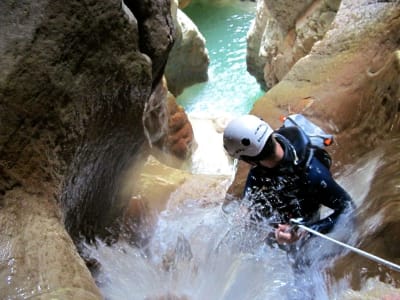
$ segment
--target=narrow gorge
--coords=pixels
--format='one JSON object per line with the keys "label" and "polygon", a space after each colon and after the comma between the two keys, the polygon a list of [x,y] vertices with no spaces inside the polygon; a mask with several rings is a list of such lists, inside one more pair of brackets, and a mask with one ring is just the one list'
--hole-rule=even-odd
{"label": "narrow gorge", "polygon": [[[247,72],[257,85],[243,101],[244,109],[230,95],[225,106],[236,107],[236,111],[205,112],[205,118],[194,118],[180,101],[192,89],[211,82],[212,55],[208,51],[207,39],[188,14],[194,5],[211,7],[210,12],[233,7],[231,2],[219,0],[170,1],[166,0],[74,0],[63,2],[40,0],[34,2],[22,1],[1,1],[0,6],[0,248],[0,296],[6,299],[273,299],[300,288],[292,282],[292,274],[284,268],[284,255],[276,249],[265,249],[261,232],[248,231],[220,209],[223,203],[240,197],[248,167],[244,164],[235,165],[222,150],[221,132],[228,119],[247,110],[270,121],[275,128],[280,126],[279,116],[300,112],[334,135],[336,143],[330,150],[335,162],[333,169],[335,177],[351,194],[357,205],[357,229],[350,234],[353,245],[400,264],[400,168],[399,161],[400,93],[400,1],[342,0],[277,0],[237,1],[255,16],[248,25],[245,44]],[[400,274],[346,251],[331,261],[322,272],[314,270],[309,275],[320,299],[399,299]],[[331,250],[330,244],[321,243],[322,252]]]}

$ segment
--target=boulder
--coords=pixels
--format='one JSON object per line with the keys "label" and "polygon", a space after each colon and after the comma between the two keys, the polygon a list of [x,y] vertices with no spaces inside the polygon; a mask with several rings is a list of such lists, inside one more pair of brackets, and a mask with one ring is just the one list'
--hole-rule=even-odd
{"label": "boulder", "polygon": [[207,50],[205,46],[205,39],[196,26],[184,12],[179,9],[175,9],[176,14],[174,19],[174,23],[177,30],[176,40],[169,56],[165,71],[165,75],[167,82],[169,91],[175,96],[180,95],[186,87],[188,87],[196,83],[203,82],[208,80],[208,73],[209,59]]}

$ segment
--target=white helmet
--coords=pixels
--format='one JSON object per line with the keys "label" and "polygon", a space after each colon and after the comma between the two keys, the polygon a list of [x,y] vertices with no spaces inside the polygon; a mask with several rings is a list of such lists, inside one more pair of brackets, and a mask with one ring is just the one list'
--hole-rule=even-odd
{"label": "white helmet", "polygon": [[243,115],[231,121],[224,130],[223,139],[224,148],[231,157],[238,158],[243,155],[253,157],[258,155],[262,150],[271,134],[273,133],[273,129],[265,122],[259,118],[253,115]]}

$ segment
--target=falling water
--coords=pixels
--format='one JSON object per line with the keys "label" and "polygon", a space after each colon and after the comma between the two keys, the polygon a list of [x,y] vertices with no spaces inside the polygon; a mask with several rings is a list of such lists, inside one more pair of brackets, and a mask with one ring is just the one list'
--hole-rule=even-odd
{"label": "falling water", "polygon": [[[223,113],[238,114],[247,112],[252,105],[247,100],[260,91],[253,87],[246,95],[240,94],[237,100],[233,94],[248,90],[248,82],[235,79],[235,84],[242,86],[229,95],[231,80],[224,78],[217,79],[222,87],[212,87],[214,74],[211,68],[210,83],[202,84],[185,93],[180,100],[194,121],[194,128],[199,147],[194,156],[193,174],[218,174],[212,182],[203,182],[197,177],[176,189],[170,196],[167,208],[159,214],[151,237],[144,246],[139,247],[122,241],[110,246],[99,241],[97,247],[87,246],[88,254],[99,262],[101,267],[95,278],[106,299],[174,299],[209,300],[238,299],[242,300],[267,299],[343,299],[351,294],[354,288],[367,288],[379,284],[366,279],[385,277],[386,282],[399,285],[398,277],[383,267],[333,246],[329,242],[316,238],[310,243],[309,256],[316,262],[305,268],[300,277],[294,273],[285,251],[265,242],[271,228],[248,226],[246,217],[240,207],[235,205],[222,209],[224,195],[235,169],[232,161],[226,157],[222,150],[220,125],[218,121]],[[351,165],[334,175],[355,200],[360,218],[357,228],[349,231],[344,222],[339,223],[332,236],[388,258],[395,259],[392,254],[377,246],[386,237],[384,233],[377,237],[385,224],[400,219],[400,211],[392,212],[394,216],[386,222],[388,212],[398,200],[400,181],[400,165],[392,166],[399,159],[398,137],[388,137],[387,143],[361,157]],[[188,95],[198,95],[196,101],[191,101]],[[210,10],[205,16],[217,18]],[[397,254],[398,246],[391,250]],[[230,74],[229,79],[239,75]]]}
{"label": "falling water", "polygon": [[[110,247],[100,242],[97,248],[88,248],[92,256],[101,262],[102,268],[97,277],[98,283],[106,299],[154,299],[167,295],[196,300],[205,299],[307,299],[310,293],[318,299],[332,299],[332,294],[340,294],[339,286],[330,292],[326,284],[326,279],[319,265],[309,268],[300,280],[293,272],[285,251],[265,243],[269,228],[252,228],[245,225],[244,216],[234,207],[232,214],[226,214],[221,208],[224,193],[230,181],[218,178],[215,190],[196,189],[197,182],[178,188],[171,196],[168,208],[160,214],[154,234],[146,246],[140,248],[121,242]],[[374,152],[361,159],[339,177],[339,182],[346,187],[359,206],[364,202],[373,178],[382,161],[381,155]],[[316,262],[336,250],[327,242],[315,240],[310,254]],[[192,195],[183,202],[173,201],[181,193]],[[339,225],[333,236],[340,237],[347,228]],[[350,239],[356,240],[363,233],[354,231]],[[369,226],[378,226],[380,219],[371,220]],[[342,289],[349,287],[346,283],[342,283]],[[325,264],[333,263],[333,258]]]}

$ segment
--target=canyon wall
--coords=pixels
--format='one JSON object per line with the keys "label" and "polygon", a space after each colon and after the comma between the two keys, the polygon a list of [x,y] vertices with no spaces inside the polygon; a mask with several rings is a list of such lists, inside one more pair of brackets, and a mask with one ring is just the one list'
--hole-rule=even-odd
{"label": "canyon wall", "polygon": [[[107,236],[130,198],[129,193],[121,194],[124,175],[142,154],[140,150],[151,142],[146,134],[146,118],[154,107],[165,109],[167,102],[159,92],[169,52],[173,45],[175,36],[169,1],[119,1],[115,0],[97,1],[86,0],[59,2],[41,0],[30,3],[24,1],[1,1],[0,6],[0,177],[0,246],[3,254],[1,258],[1,294],[10,298],[31,297],[85,299],[101,299],[100,294],[85,264],[78,254],[73,241],[78,242],[81,237],[91,241],[95,235]],[[159,121],[168,122],[168,115]]]}

